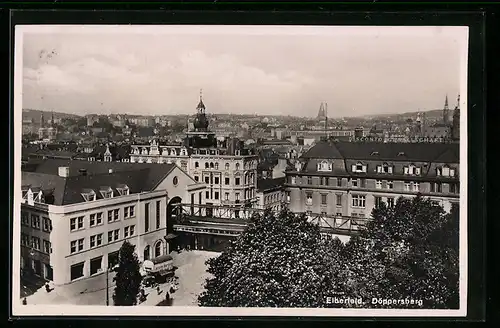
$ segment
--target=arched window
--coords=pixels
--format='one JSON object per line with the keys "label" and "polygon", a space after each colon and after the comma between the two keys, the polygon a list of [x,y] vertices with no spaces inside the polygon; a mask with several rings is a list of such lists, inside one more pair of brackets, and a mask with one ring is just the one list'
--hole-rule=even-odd
{"label": "arched window", "polygon": [[237,171],[238,170],[240,169],[240,164],[238,163],[237,162],[235,166]]}
{"label": "arched window", "polygon": [[212,161],[210,164],[210,168],[214,168],[214,164]]}
{"label": "arched window", "polygon": [[148,244],[144,249],[144,254],[143,252],[144,257],[144,261],[147,260],[151,259],[150,258],[150,247]]}
{"label": "arched window", "polygon": [[195,168],[198,168],[199,166],[199,162],[195,162]]}
{"label": "arched window", "polygon": [[205,168],[208,169],[209,168],[209,164],[207,161],[205,164]]}
{"label": "arched window", "polygon": [[155,243],[154,252],[154,256],[157,257],[158,257],[162,255],[162,243],[161,241],[157,241],[156,245]]}
{"label": "arched window", "polygon": [[225,165],[225,169],[228,170],[229,170],[230,166],[229,163],[226,163]]}

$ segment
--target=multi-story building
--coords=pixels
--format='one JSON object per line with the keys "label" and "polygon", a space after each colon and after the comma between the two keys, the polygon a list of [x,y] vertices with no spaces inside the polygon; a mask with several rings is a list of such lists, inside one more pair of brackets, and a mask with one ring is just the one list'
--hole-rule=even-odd
{"label": "multi-story building", "polygon": [[451,209],[451,204],[459,201],[459,144],[441,143],[380,143],[320,142],[307,152],[295,163],[295,167],[286,171],[286,183],[290,209],[295,212],[305,212],[326,217],[370,217],[372,209],[382,201],[392,207],[399,196],[410,197],[420,194],[439,202],[447,210]]}
{"label": "multi-story building", "polygon": [[257,208],[264,209],[270,209],[274,211],[280,211],[283,207],[285,203],[285,187],[286,177],[281,177],[279,178],[258,180],[257,185],[257,195],[258,199]]}
{"label": "multi-story building", "polygon": [[130,164],[126,163],[52,160],[46,160],[22,174],[21,235],[21,265],[24,271],[31,272],[57,284],[66,284],[82,278],[98,274],[117,263],[119,249],[125,240],[136,246],[136,253],[141,261],[160,256],[170,251],[171,235],[166,234],[174,203],[187,199],[203,203],[204,190],[205,186],[196,182],[175,165]]}
{"label": "multi-story building", "polygon": [[206,108],[201,97],[197,109],[197,114],[193,122],[193,127],[188,133],[182,144],[160,144],[157,140],[153,140],[148,144],[131,146],[130,163],[175,163],[196,181],[208,185],[205,198],[208,205],[225,205],[234,207],[232,213],[236,218],[240,216],[240,207],[252,207],[256,200],[257,166],[258,157],[252,150],[245,148],[244,143],[237,139],[216,139],[216,134],[208,129],[209,123],[205,113]]}
{"label": "multi-story building", "polygon": [[40,127],[38,130],[39,139],[42,140],[53,141],[56,139],[57,135],[57,130],[54,126],[54,117],[53,112],[50,121],[49,126],[46,126],[44,120],[43,113],[41,114],[40,123]]}

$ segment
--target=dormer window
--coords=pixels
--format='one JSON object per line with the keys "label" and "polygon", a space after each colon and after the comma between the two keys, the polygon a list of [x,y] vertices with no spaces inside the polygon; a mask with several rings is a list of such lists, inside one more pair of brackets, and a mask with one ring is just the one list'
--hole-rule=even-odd
{"label": "dormer window", "polygon": [[81,194],[85,201],[92,201],[96,200],[96,193],[91,189],[84,189],[82,193]]}
{"label": "dormer window", "polygon": [[397,156],[405,156],[405,153],[403,152],[399,152]]}
{"label": "dormer window", "polygon": [[379,152],[375,151],[371,153],[371,156],[378,156],[379,154]]}
{"label": "dormer window", "polygon": [[445,165],[445,166],[437,168],[437,176],[450,177],[454,177],[455,175],[455,169],[448,167],[450,166]]}
{"label": "dormer window", "polygon": [[367,166],[362,164],[361,162],[356,163],[358,164],[353,164],[352,167],[352,171],[356,173],[365,173],[367,170]]}
{"label": "dormer window", "polygon": [[420,175],[421,171],[421,168],[416,166],[412,164],[404,168],[404,174],[407,175]]}
{"label": "dormer window", "polygon": [[100,187],[100,192],[103,198],[112,198],[113,196],[113,191],[111,187],[104,186],[106,187]]}
{"label": "dormer window", "polygon": [[124,185],[120,185],[116,188],[118,192],[121,196],[129,195],[129,188],[128,186],[123,184]]}
{"label": "dormer window", "polygon": [[183,156],[187,156],[187,150],[184,148],[182,148],[181,151],[181,155]]}
{"label": "dormer window", "polygon": [[177,154],[175,149],[172,149],[170,153],[171,156],[176,156]]}
{"label": "dormer window", "polygon": [[317,170],[320,172],[331,172],[332,170],[333,164],[331,162],[323,161],[317,164]]}
{"label": "dormer window", "polygon": [[377,166],[377,173],[381,173],[392,174],[393,172],[393,167],[387,164],[388,163],[384,163],[381,165]]}

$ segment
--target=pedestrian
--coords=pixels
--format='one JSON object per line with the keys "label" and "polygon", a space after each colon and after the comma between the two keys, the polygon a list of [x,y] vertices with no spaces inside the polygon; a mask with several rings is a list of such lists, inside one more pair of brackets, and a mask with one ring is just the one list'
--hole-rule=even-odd
{"label": "pedestrian", "polygon": [[22,302],[23,305],[27,305],[27,300],[25,297]]}
{"label": "pedestrian", "polygon": [[157,286],[157,293],[159,296],[160,292],[160,286]]}

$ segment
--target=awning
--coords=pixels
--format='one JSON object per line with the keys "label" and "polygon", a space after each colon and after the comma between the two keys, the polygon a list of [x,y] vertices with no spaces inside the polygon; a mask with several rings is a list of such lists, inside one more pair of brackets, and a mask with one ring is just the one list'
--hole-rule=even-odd
{"label": "awning", "polygon": [[175,238],[178,236],[172,233],[170,233],[168,234],[164,237],[166,240],[170,240]]}

